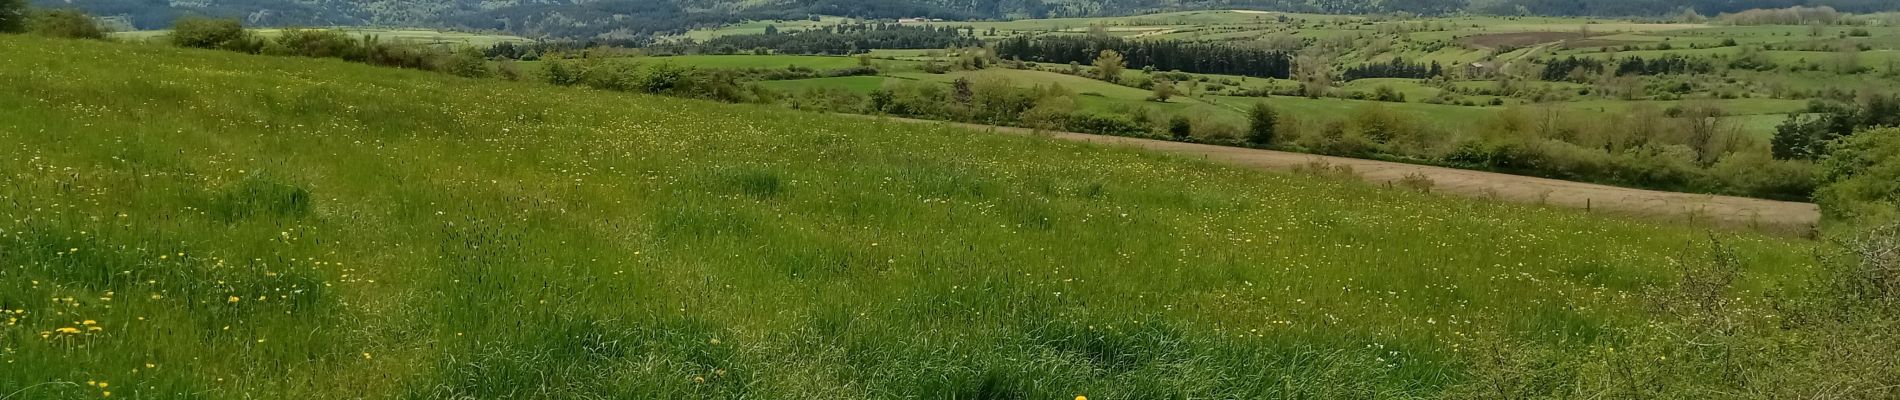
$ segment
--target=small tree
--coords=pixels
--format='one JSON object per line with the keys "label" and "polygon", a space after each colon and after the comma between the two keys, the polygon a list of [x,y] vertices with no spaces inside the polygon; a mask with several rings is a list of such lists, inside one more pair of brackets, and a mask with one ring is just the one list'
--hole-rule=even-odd
{"label": "small tree", "polygon": [[1100,79],[1110,82],[1119,82],[1120,77],[1126,66],[1124,56],[1120,53],[1113,50],[1103,50],[1095,60],[1093,64],[1096,68]]}
{"label": "small tree", "polygon": [[1191,121],[1185,116],[1176,115],[1169,120],[1168,131],[1173,139],[1177,141],[1189,141],[1192,139],[1193,125]]}
{"label": "small tree", "polygon": [[1256,147],[1267,147],[1272,145],[1276,139],[1276,125],[1278,121],[1277,113],[1268,105],[1262,101],[1254,104],[1249,113],[1249,127],[1246,139],[1249,144]]}
{"label": "small tree", "polygon": [[0,33],[15,33],[25,31],[27,15],[27,5],[25,0],[0,0]]}
{"label": "small tree", "polygon": [[1177,94],[1177,90],[1173,82],[1162,80],[1158,80],[1153,83],[1153,93],[1148,100],[1167,103],[1173,96]]}
{"label": "small tree", "polygon": [[37,35],[62,38],[87,39],[105,39],[105,32],[93,18],[81,11],[69,9],[36,12],[29,18],[28,23],[29,31]]}

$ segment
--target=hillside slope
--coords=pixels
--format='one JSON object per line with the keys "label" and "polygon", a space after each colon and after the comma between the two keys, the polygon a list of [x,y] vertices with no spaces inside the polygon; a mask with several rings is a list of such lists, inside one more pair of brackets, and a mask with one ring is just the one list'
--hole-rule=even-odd
{"label": "hillside slope", "polygon": [[519,34],[577,37],[614,36],[662,32],[755,19],[801,19],[815,14],[883,19],[927,17],[957,20],[1111,16],[1163,11],[1242,8],[1295,12],[1346,14],[1389,13],[1441,14],[1465,11],[1500,15],[1627,16],[1672,16],[1688,8],[1709,15],[1759,8],[1779,8],[1797,5],[1830,6],[1845,12],[1861,13],[1897,10],[1895,3],[1883,0],[1685,0],[1587,0],[1558,2],[1533,0],[1391,0],[1375,2],[1322,0],[507,0],[212,0],[172,1],[76,0],[32,0],[36,5],[49,8],[76,7],[101,16],[123,16],[140,29],[161,29],[179,16],[202,15],[243,18],[252,26],[306,26],[373,25],[507,30]]}
{"label": "hillside slope", "polygon": [[[1646,324],[1644,288],[1676,277],[1678,261],[1694,262],[1710,235],[1688,229],[1595,218],[1578,213],[1441,198],[1316,177],[1267,173],[1091,145],[752,107],[450,77],[337,62],[0,35],[0,159],[0,352],[0,388],[20,388],[16,398],[132,397],[281,398],[1061,398],[1456,397],[1500,346],[1549,348],[1581,358],[1644,341],[1625,330]],[[1743,264],[1741,304],[1758,307],[1764,294],[1810,273],[1809,244],[1756,236],[1718,236]]]}

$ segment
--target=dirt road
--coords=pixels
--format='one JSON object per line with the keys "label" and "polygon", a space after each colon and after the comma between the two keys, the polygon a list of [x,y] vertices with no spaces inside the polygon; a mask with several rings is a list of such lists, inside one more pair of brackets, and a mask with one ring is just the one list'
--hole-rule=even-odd
{"label": "dirt road", "polygon": [[[1044,132],[1039,134],[1059,139],[1139,148],[1191,156],[1248,167],[1272,170],[1289,170],[1322,162],[1335,166],[1346,166],[1363,180],[1380,184],[1390,184],[1412,174],[1425,176],[1434,182],[1432,192],[1468,197],[1567,207],[1642,219],[1738,229],[1748,229],[1783,235],[1806,236],[1811,234],[1821,215],[1815,204],[1736,197],[1646,190],[1488,172],[1390,162],[1222,146],[1066,132]],[[1016,134],[1035,134],[1028,129],[897,118],[882,118],[890,121],[949,125],[987,131]]]}

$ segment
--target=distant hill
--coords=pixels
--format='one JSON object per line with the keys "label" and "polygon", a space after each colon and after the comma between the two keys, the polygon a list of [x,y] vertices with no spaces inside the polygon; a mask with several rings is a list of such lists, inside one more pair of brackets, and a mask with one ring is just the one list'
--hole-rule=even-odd
{"label": "distant hill", "polygon": [[1756,8],[1777,8],[1801,5],[1830,6],[1849,13],[1900,10],[1900,4],[1889,0],[1276,0],[360,0],[34,0],[41,7],[76,7],[102,16],[123,16],[140,29],[162,28],[181,15],[202,15],[243,18],[249,24],[270,26],[395,25],[507,31],[529,35],[563,37],[631,37],[753,19],[797,19],[819,14],[872,18],[928,17],[955,20],[1102,16],[1191,9],[1246,8],[1304,12],[1352,14],[1401,12],[1425,14],[1464,12],[1503,14],[1630,16],[1672,15],[1691,10],[1706,15]]}

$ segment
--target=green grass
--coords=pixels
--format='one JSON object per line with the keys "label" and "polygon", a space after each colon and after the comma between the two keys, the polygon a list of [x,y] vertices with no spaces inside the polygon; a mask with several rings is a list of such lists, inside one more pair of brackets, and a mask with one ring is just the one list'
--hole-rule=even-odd
{"label": "green grass", "polygon": [[[1430,398],[1466,381],[1469,362],[1485,358],[1487,338],[1512,338],[1586,355],[1635,340],[1617,329],[1645,324],[1644,287],[1672,279],[1674,262],[1708,233],[1574,212],[1451,199],[1323,178],[1258,172],[1124,149],[746,106],[483,80],[317,60],[0,35],[0,174],[0,306],[0,385],[18,399],[115,398],[1045,398]],[[1810,243],[1722,234],[1743,262],[1744,305],[1809,274]]]}

